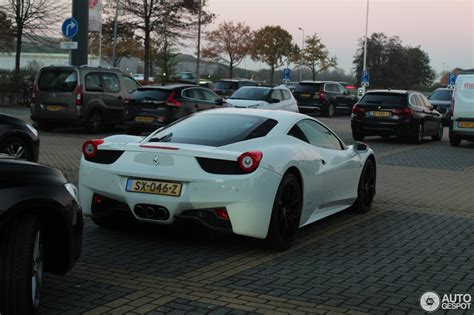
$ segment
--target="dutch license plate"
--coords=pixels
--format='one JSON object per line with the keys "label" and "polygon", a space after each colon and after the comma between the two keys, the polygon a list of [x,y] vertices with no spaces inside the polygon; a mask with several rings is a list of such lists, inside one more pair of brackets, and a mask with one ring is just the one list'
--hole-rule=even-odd
{"label": "dutch license plate", "polygon": [[135,121],[140,122],[146,123],[150,123],[154,121],[154,118],[153,117],[141,116],[137,116],[136,118],[135,116]]}
{"label": "dutch license plate", "polygon": [[61,111],[63,110],[63,106],[55,105],[48,105],[47,108],[48,111]]}
{"label": "dutch license plate", "polygon": [[178,197],[181,195],[182,185],[181,183],[170,182],[162,181],[156,181],[137,179],[127,179],[126,191],[131,192],[145,193],[161,195],[174,196]]}
{"label": "dutch license plate", "polygon": [[470,122],[462,121],[460,122],[459,123],[459,127],[462,128],[474,128],[474,122]]}
{"label": "dutch license plate", "polygon": [[390,117],[390,112],[376,111],[372,111],[371,113],[370,111],[370,116],[377,117]]}
{"label": "dutch license plate", "polygon": [[311,97],[311,94],[303,93],[299,95],[303,96],[301,97]]}

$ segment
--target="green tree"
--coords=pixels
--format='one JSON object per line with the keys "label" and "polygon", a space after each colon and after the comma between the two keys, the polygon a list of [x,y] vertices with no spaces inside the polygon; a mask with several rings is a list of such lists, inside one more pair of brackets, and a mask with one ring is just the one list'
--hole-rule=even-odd
{"label": "green tree", "polygon": [[[403,46],[402,42],[397,36],[389,37],[382,33],[374,33],[368,38],[367,45],[367,68],[370,72],[370,86],[378,88],[418,89],[424,86],[430,85],[434,77],[434,73],[429,64],[430,60],[428,54],[419,47],[414,47]],[[363,65],[363,55],[364,39],[359,39],[359,47],[354,57],[354,61],[357,83],[360,85]]]}
{"label": "green tree", "polygon": [[303,51],[303,60],[305,65],[310,68],[312,74],[312,78],[313,82],[316,78],[316,75],[321,72],[337,66],[337,61],[336,57],[329,56],[329,52],[326,47],[322,42],[320,37],[316,33],[315,35],[310,36],[305,39],[305,47]]}
{"label": "green tree", "polygon": [[10,52],[12,51],[14,47],[13,43],[14,37],[14,30],[12,21],[8,18],[7,14],[4,11],[0,10],[0,45],[3,47],[2,52]]}
{"label": "green tree", "polygon": [[264,62],[270,66],[270,85],[271,83],[273,86],[275,69],[282,66],[292,55],[294,47],[292,43],[292,36],[285,30],[278,26],[266,26],[256,31],[251,49],[251,56],[253,60]]}
{"label": "green tree", "polygon": [[231,21],[227,21],[220,24],[216,30],[212,31],[207,34],[208,45],[202,50],[203,57],[216,62],[221,62],[227,64],[229,68],[229,78],[233,78],[233,69],[241,63],[245,57],[249,54],[253,37],[253,33],[250,28],[250,27],[240,22],[235,24]]}

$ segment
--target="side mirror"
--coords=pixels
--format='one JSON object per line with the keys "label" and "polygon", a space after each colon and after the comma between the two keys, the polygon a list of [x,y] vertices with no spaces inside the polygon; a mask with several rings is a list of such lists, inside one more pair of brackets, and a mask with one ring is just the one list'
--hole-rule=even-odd
{"label": "side mirror", "polygon": [[271,104],[275,103],[279,103],[281,101],[278,99],[273,98],[271,99],[270,99],[269,103],[273,103]]}
{"label": "side mirror", "polygon": [[218,105],[223,105],[224,103],[224,99],[220,98],[220,99],[215,100],[215,104]]}
{"label": "side mirror", "polygon": [[358,153],[363,153],[367,152],[369,148],[367,144],[359,142],[356,142],[353,147],[355,152]]}

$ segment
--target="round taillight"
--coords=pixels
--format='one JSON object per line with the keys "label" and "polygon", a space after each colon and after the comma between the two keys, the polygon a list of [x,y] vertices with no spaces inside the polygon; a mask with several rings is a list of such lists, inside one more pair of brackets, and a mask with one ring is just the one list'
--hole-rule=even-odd
{"label": "round taillight", "polygon": [[241,155],[238,159],[239,166],[241,170],[247,173],[253,172],[256,168],[257,169],[263,156],[263,153],[259,151],[249,151],[251,152],[246,152]]}
{"label": "round taillight", "polygon": [[88,158],[92,158],[97,154],[98,146],[104,142],[104,140],[100,139],[93,139],[85,142],[82,147],[82,151],[85,157]]}

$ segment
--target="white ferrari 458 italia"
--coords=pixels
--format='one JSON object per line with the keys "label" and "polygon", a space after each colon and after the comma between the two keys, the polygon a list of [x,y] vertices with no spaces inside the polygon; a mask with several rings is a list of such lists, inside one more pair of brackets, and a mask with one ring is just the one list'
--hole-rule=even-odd
{"label": "white ferrari 458 italia", "polygon": [[112,225],[114,215],[121,211],[128,211],[137,221],[165,224],[170,224],[179,219],[194,220],[210,228],[265,240],[269,247],[282,250],[287,249],[292,243],[298,228],[350,207],[359,212],[366,212],[370,208],[375,194],[376,178],[376,164],[374,152],[364,143],[348,146],[333,132],[319,121],[306,115],[284,111],[227,108],[201,112],[186,117],[154,132],[146,137],[120,135],[84,142],[79,177],[79,199],[85,215],[91,216],[95,223],[102,226]]}

